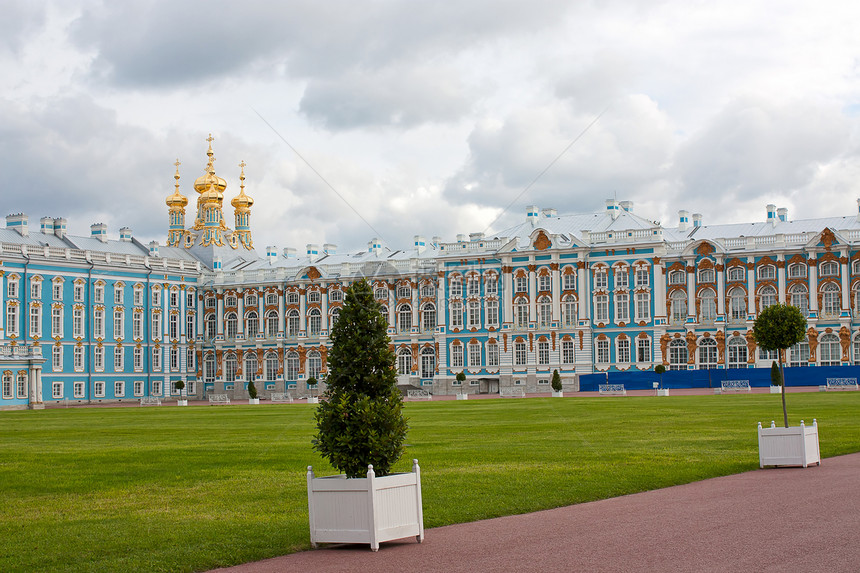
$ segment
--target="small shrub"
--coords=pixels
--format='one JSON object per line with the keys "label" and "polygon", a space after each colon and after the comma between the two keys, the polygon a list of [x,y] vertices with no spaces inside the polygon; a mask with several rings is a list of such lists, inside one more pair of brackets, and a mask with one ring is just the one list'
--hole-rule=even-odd
{"label": "small shrub", "polygon": [[464,372],[462,371],[458,373],[457,373],[455,377],[455,378],[462,386],[462,383],[466,380],[466,376]]}
{"label": "small shrub", "polygon": [[775,386],[781,386],[783,382],[781,378],[779,367],[775,359],[772,363],[770,376],[772,385]]}
{"label": "small shrub", "polygon": [[557,369],[553,373],[551,381],[551,386],[553,391],[557,392],[561,392],[563,388],[561,378]]}
{"label": "small shrub", "polygon": [[248,386],[247,390],[248,392],[249,398],[254,399],[256,399],[258,394],[256,387],[253,381],[254,380],[252,380],[248,382]]}
{"label": "small shrub", "polygon": [[181,396],[182,392],[182,391],[185,387],[185,382],[181,380],[177,380],[174,384],[174,388],[178,391]]}

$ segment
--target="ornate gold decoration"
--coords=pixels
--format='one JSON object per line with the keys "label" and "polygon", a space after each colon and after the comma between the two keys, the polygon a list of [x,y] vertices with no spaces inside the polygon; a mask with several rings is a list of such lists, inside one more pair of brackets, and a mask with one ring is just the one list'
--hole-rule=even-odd
{"label": "ornate gold decoration", "polygon": [[706,242],[702,242],[696,250],[696,254],[703,256],[707,256],[714,252],[714,247],[710,243]]}
{"label": "ornate gold decoration", "polygon": [[534,249],[540,251],[545,250],[551,247],[551,241],[541,229],[538,234],[534,241],[533,245]]}
{"label": "ornate gold decoration", "polygon": [[749,329],[744,336],[747,341],[748,351],[748,363],[752,365],[755,361],[755,352],[757,347],[753,331]]}
{"label": "ornate gold decoration", "polygon": [[821,232],[820,239],[824,245],[826,251],[831,251],[832,245],[836,240],[834,232],[830,228],[826,228]]}

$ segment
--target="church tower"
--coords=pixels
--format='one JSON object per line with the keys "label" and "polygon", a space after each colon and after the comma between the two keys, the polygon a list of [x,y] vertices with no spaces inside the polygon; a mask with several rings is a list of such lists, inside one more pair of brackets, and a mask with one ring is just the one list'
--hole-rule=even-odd
{"label": "church tower", "polygon": [[175,192],[166,199],[166,203],[169,208],[169,229],[168,233],[167,246],[180,246],[185,232],[185,209],[188,203],[188,199],[179,192],[179,181],[180,179],[179,168],[180,163],[178,159],[175,164],[176,168],[175,178]]}
{"label": "church tower", "polygon": [[235,210],[235,229],[233,235],[234,241],[248,250],[253,249],[250,226],[250,209],[254,202],[254,200],[244,192],[244,182],[245,178],[244,171],[245,163],[243,160],[239,165],[241,169],[240,180],[240,193],[230,202]]}
{"label": "church tower", "polygon": [[208,139],[209,147],[207,152],[208,160],[204,175],[195,180],[194,187],[199,195],[197,203],[197,215],[194,226],[194,230],[202,230],[202,238],[200,245],[205,246],[211,245],[220,246],[225,245],[225,234],[228,230],[224,221],[222,206],[223,202],[223,193],[227,186],[226,181],[215,175],[214,164],[215,159],[211,143],[214,139],[210,134]]}

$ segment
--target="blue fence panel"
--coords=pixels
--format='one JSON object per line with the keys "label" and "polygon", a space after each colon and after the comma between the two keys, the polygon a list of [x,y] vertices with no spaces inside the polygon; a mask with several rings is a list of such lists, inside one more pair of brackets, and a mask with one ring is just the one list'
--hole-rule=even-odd
{"label": "blue fence panel", "polygon": [[[661,377],[652,370],[642,371],[610,372],[607,377],[606,373],[580,375],[580,391],[597,391],[599,385],[607,383],[614,384],[623,384],[627,390],[653,390],[653,382],[662,382],[662,387],[672,389],[701,388],[719,388],[723,380],[748,380],[752,387],[770,387],[770,368],[742,368],[740,369],[721,369],[666,371]],[[786,386],[814,386],[825,385],[827,378],[860,378],[860,366],[827,366],[823,367],[785,367]]]}

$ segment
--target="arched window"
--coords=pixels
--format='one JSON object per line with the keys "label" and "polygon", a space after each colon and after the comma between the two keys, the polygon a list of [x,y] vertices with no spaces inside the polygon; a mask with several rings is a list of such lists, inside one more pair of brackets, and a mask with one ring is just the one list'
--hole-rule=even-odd
{"label": "arched window", "polygon": [[237,297],[233,294],[226,294],[224,298],[224,305],[229,308],[235,308],[237,305]]}
{"label": "arched window", "polygon": [[251,381],[256,380],[256,375],[258,371],[258,360],[255,352],[246,352],[244,358],[244,367],[243,371],[245,380]]}
{"label": "arched window", "polygon": [[740,266],[736,266],[728,268],[728,281],[740,281],[744,280],[745,276],[745,268]]}
{"label": "arched window", "polygon": [[681,270],[677,270],[669,273],[669,284],[674,285],[682,285],[686,283],[686,272]]}
{"label": "arched window", "polygon": [[319,380],[321,368],[321,357],[319,352],[315,350],[312,350],[307,353],[307,364],[308,378],[313,377]]}
{"label": "arched window", "polygon": [[399,332],[410,332],[412,327],[412,309],[410,304],[404,304],[399,307],[398,314],[398,328]]}
{"label": "arched window", "polygon": [[746,368],[748,360],[748,349],[747,342],[742,336],[736,336],[731,338],[727,344],[728,364],[728,368]]}
{"label": "arched window", "polygon": [[237,335],[237,331],[238,321],[237,316],[234,312],[230,312],[225,315],[225,330],[224,334],[226,339],[235,339]]}
{"label": "arched window", "polygon": [[272,351],[271,351],[266,354],[265,361],[265,381],[275,381],[277,378],[278,365],[279,365],[277,353]]}
{"label": "arched window", "polygon": [[277,311],[272,310],[267,313],[266,318],[266,333],[267,337],[273,338],[277,336],[278,328],[278,315]]}
{"label": "arched window", "polygon": [[718,354],[716,341],[712,338],[705,338],[700,342],[698,347],[699,361],[699,369],[708,369],[717,368]]}
{"label": "arched window", "polygon": [[434,330],[436,326],[436,306],[432,303],[425,303],[422,308],[422,330],[425,332],[429,332]]}
{"label": "arched window", "polygon": [[808,341],[803,341],[796,344],[789,349],[789,367],[808,366],[810,351]]}
{"label": "arched window", "polygon": [[450,322],[450,326],[453,328],[463,328],[463,305],[459,301],[455,301],[450,304],[451,319]]}
{"label": "arched window", "polygon": [[790,264],[788,271],[788,278],[803,278],[807,276],[807,265],[800,263]]}
{"label": "arched window", "polygon": [[822,298],[822,316],[831,317],[838,316],[841,308],[840,291],[839,287],[833,282],[828,282],[823,284],[821,288]]}
{"label": "arched window", "polygon": [[758,278],[761,280],[774,280],[776,277],[776,273],[774,265],[765,265],[758,268]]}
{"label": "arched window", "polygon": [[204,377],[204,381],[209,383],[214,382],[216,373],[216,362],[214,353],[211,352],[206,354],[204,361],[204,366],[203,371]]}
{"label": "arched window", "polygon": [[389,314],[388,307],[385,305],[380,305],[380,312],[385,319],[386,321],[389,325],[390,326]]}
{"label": "arched window", "polygon": [[288,381],[294,382],[298,379],[299,369],[299,357],[297,353],[293,351],[287,353],[285,361],[285,376]]}
{"label": "arched window", "polygon": [[698,283],[715,283],[715,274],[714,269],[707,268],[709,269],[703,269],[699,270],[698,277]]}
{"label": "arched window", "polygon": [[790,304],[798,308],[804,316],[808,316],[809,304],[807,287],[802,284],[797,284],[790,287],[789,291],[790,297]]}
{"label": "arched window", "polygon": [[729,320],[731,322],[737,322],[746,320],[746,312],[745,293],[743,289],[739,288],[733,288],[727,293],[729,310],[728,308]]}
{"label": "arched window", "polygon": [[215,338],[217,329],[216,318],[214,313],[207,316],[206,321],[206,338],[210,340]]}
{"label": "arched window", "polygon": [[408,348],[402,348],[398,351],[397,358],[398,375],[410,375],[412,368],[412,351]]}
{"label": "arched window", "polygon": [[249,307],[253,307],[257,306],[258,302],[258,298],[256,292],[249,292],[245,294],[245,298],[244,305],[247,309]]}
{"label": "arched window", "polygon": [[689,356],[686,341],[680,338],[672,340],[669,344],[669,370],[686,370]]}
{"label": "arched window", "polygon": [[527,298],[521,297],[514,302],[515,307],[514,311],[515,315],[515,326],[520,327],[524,327],[528,325],[528,317],[529,313],[528,302]]}
{"label": "arched window", "polygon": [[825,334],[820,338],[819,345],[819,364],[822,366],[838,366],[841,362],[841,354],[839,340],[836,334]]}
{"label": "arched window", "polygon": [[699,321],[702,323],[713,323],[716,319],[716,297],[714,291],[708,288],[701,291],[700,294],[700,312]]}
{"label": "arched window", "polygon": [[249,311],[246,315],[246,328],[245,337],[252,337],[256,336],[259,332],[259,325],[258,316],[256,311]]}
{"label": "arched window", "polygon": [[527,364],[527,356],[526,343],[522,339],[518,339],[514,344],[514,365],[523,366]]}
{"label": "arched window", "polygon": [[572,295],[567,295],[563,298],[562,307],[562,318],[564,326],[572,327],[576,325],[577,321],[577,302]]}
{"label": "arched window", "polygon": [[548,327],[552,319],[552,304],[550,298],[546,296],[542,296],[538,301],[538,319],[540,327]]}
{"label": "arched window", "polygon": [[287,336],[294,337],[298,335],[300,326],[300,316],[298,310],[293,309],[288,312],[287,317]]}
{"label": "arched window", "polygon": [[839,272],[838,264],[833,261],[829,261],[822,263],[819,267],[819,274],[821,277],[838,276]]}
{"label": "arched window", "polygon": [[225,382],[234,382],[236,379],[236,375],[238,367],[238,363],[235,354],[231,353],[228,353],[225,358]]}
{"label": "arched window", "polygon": [[333,328],[339,318],[340,312],[340,308],[335,308],[331,310],[330,315],[330,329]]}
{"label": "arched window", "polygon": [[764,286],[760,291],[760,309],[763,310],[771,306],[776,304],[776,290],[771,286]]}
{"label": "arched window", "polygon": [[670,320],[671,324],[676,325],[684,324],[687,314],[687,294],[682,290],[674,290],[670,296]]}
{"label": "arched window", "polygon": [[321,329],[321,314],[319,308],[313,308],[308,311],[307,318],[307,332],[308,336],[319,336]]}
{"label": "arched window", "polygon": [[426,346],[421,352],[421,378],[430,378],[434,377],[435,371],[435,353],[433,349]]}

